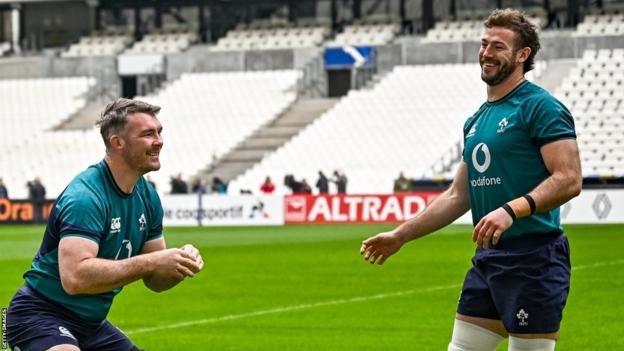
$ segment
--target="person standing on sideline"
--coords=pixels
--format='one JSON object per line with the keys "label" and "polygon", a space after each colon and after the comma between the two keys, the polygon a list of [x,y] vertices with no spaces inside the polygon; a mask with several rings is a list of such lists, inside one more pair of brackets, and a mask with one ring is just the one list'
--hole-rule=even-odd
{"label": "person standing on sideline", "polygon": [[422,213],[389,232],[381,233],[362,242],[360,252],[368,262],[382,264],[407,242],[435,231],[451,223],[470,209],[475,227],[471,238],[477,245],[472,267],[466,275],[459,301],[449,351],[481,350],[493,351],[505,337],[509,337],[509,351],[529,350],[554,351],[570,283],[569,243],[560,224],[559,207],[580,193],[582,182],[581,169],[573,118],[567,108],[546,91],[525,79],[524,74],[533,68],[535,55],[540,47],[536,28],[521,12],[510,9],[493,11],[484,23],[485,29],[479,53],[482,80],[487,84],[487,101],[465,122],[463,159],[451,186]]}
{"label": "person standing on sideline", "polygon": [[129,99],[117,99],[106,107],[98,123],[107,150],[104,159],[88,168],[73,179],[54,203],[42,243],[29,269],[24,275],[25,283],[17,292],[10,303],[7,314],[7,339],[12,349],[68,351],[91,350],[139,350],[124,333],[109,322],[106,318],[114,298],[126,284],[142,279],[146,287],[157,292],[169,290],[188,277],[192,277],[202,270],[204,263],[198,250],[192,245],[167,249],[162,232],[163,209],[159,197],[154,188],[148,185],[142,175],[160,168],[159,154],[163,145],[161,124],[156,117],[160,107]]}
{"label": "person standing on sideline", "polygon": [[318,171],[319,178],[318,179],[315,185],[321,195],[324,194],[328,194],[329,192],[329,181],[328,179],[322,171]]}
{"label": "person standing on sideline", "polygon": [[275,190],[275,184],[274,184],[269,176],[267,176],[262,184],[260,188],[260,190],[263,194],[268,195],[272,194]]}
{"label": "person standing on sideline", "polygon": [[336,185],[337,189],[337,194],[346,194],[347,184],[348,181],[346,175],[335,170],[333,174],[332,183],[333,181]]}
{"label": "person standing on sideline", "polygon": [[30,181],[26,184],[29,190],[29,198],[33,207],[33,219],[34,223],[39,224],[43,223],[43,217],[44,219],[43,210],[45,204],[45,200],[46,190],[41,181],[40,177],[35,177],[34,181]]}

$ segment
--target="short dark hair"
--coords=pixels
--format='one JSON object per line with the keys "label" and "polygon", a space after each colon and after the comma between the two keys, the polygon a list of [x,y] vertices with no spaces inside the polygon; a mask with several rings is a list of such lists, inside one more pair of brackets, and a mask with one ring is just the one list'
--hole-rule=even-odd
{"label": "short dark hair", "polygon": [[123,98],[118,98],[107,105],[96,124],[100,126],[100,133],[103,139],[107,151],[110,151],[110,143],[109,138],[111,134],[120,132],[126,125],[128,120],[128,115],[135,113],[146,113],[155,117],[160,111],[161,107],[149,104],[141,101]]}
{"label": "short dark hair", "polygon": [[495,9],[483,23],[486,28],[499,27],[503,27],[511,30],[516,33],[517,38],[515,50],[526,47],[530,47],[531,51],[530,55],[524,63],[523,70],[526,73],[534,68],[534,59],[541,46],[540,45],[539,39],[537,31],[538,29],[536,25],[529,21],[525,13],[514,9],[506,8],[508,9]]}

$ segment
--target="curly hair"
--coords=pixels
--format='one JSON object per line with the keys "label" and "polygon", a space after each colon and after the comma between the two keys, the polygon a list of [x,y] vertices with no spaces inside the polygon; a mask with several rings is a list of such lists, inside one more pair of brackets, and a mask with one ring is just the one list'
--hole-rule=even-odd
{"label": "curly hair", "polygon": [[531,49],[530,55],[524,63],[523,70],[526,73],[534,68],[534,59],[541,46],[540,45],[538,34],[538,29],[536,25],[529,21],[525,13],[517,10],[507,8],[509,9],[495,9],[483,23],[486,28],[499,27],[503,27],[511,30],[516,33],[516,45],[515,50],[526,47]]}

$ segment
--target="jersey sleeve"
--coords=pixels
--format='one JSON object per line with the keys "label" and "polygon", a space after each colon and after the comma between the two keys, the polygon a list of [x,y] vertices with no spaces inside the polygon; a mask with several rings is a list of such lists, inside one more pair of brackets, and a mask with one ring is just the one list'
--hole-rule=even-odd
{"label": "jersey sleeve", "polygon": [[150,214],[149,232],[148,230],[146,241],[154,240],[162,236],[163,228],[163,216],[164,214],[160,198],[155,190],[150,186],[148,189],[150,201],[149,200],[149,205],[151,216]]}
{"label": "jersey sleeve", "polygon": [[76,236],[85,238],[93,241],[98,244],[103,237],[104,233],[106,215],[105,210],[97,198],[88,194],[83,194],[76,193],[72,194],[63,194],[61,200],[57,204],[60,208],[59,215],[57,219],[59,227],[59,234],[60,238],[71,236]]}
{"label": "jersey sleeve", "polygon": [[528,127],[530,136],[536,146],[541,146],[558,140],[569,139],[576,139],[575,127],[573,118],[569,110],[561,103],[551,96],[543,97],[535,105],[533,112],[525,115],[530,119],[525,122]]}

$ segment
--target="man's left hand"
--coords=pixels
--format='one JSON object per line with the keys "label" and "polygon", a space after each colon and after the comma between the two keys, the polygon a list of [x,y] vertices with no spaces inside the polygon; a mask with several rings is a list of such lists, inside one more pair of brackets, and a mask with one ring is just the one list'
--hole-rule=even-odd
{"label": "man's left hand", "polygon": [[503,232],[507,230],[513,223],[513,221],[511,217],[503,208],[499,207],[482,218],[476,226],[473,232],[472,240],[477,243],[478,246],[486,249],[491,245],[496,245],[498,242]]}
{"label": "man's left hand", "polygon": [[200,271],[203,269],[204,263],[201,255],[198,249],[194,247],[194,246],[190,244],[185,244],[181,249],[186,252],[190,254],[195,260],[200,269]]}

